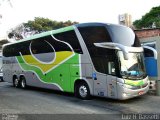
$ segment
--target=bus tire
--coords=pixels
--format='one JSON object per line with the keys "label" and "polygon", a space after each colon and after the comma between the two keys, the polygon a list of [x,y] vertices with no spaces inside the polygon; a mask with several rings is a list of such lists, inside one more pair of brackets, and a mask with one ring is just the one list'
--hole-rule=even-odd
{"label": "bus tire", "polygon": [[86,82],[79,82],[76,86],[75,90],[76,88],[75,92],[77,93],[75,93],[77,97],[81,99],[86,100],[90,99],[90,91],[88,86]]}
{"label": "bus tire", "polygon": [[24,76],[20,77],[20,87],[24,89],[27,87],[26,82],[26,80]]}
{"label": "bus tire", "polygon": [[13,86],[17,88],[20,87],[20,82],[16,76],[13,80]]}

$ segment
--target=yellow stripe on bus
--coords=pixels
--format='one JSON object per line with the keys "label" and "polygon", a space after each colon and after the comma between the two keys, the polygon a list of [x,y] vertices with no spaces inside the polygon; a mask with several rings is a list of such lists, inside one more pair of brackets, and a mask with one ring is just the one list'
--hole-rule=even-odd
{"label": "yellow stripe on bus", "polygon": [[23,56],[23,58],[27,64],[38,67],[45,73],[57,65],[59,65],[59,64],[67,59],[74,54],[73,52],[69,51],[64,51],[62,52],[56,52],[56,59],[51,63],[45,63],[47,64],[43,63],[42,63],[34,58],[32,55],[27,55]]}

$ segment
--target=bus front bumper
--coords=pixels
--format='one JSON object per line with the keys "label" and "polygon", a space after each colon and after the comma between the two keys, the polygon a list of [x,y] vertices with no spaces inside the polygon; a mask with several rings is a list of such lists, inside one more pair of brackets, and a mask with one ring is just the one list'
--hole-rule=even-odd
{"label": "bus front bumper", "polygon": [[117,89],[118,93],[117,98],[121,100],[124,100],[139,96],[143,95],[147,93],[149,89],[149,81],[148,81],[146,86],[142,88],[138,89],[132,89],[125,87],[126,86],[122,83],[117,82]]}

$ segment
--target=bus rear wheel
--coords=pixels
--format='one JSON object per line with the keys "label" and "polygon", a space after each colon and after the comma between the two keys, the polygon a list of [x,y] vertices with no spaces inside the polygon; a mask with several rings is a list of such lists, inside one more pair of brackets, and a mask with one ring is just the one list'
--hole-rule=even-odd
{"label": "bus rear wheel", "polygon": [[25,77],[21,77],[20,80],[20,84],[21,88],[25,89],[27,87],[26,82],[26,81]]}
{"label": "bus rear wheel", "polygon": [[84,100],[90,99],[90,93],[89,88],[87,84],[88,83],[82,82],[78,83],[78,85],[76,86],[76,90],[75,93],[76,91],[76,95],[79,99],[80,98]]}
{"label": "bus rear wheel", "polygon": [[19,78],[14,78],[13,81],[13,86],[17,88],[20,87],[20,83],[18,79]]}

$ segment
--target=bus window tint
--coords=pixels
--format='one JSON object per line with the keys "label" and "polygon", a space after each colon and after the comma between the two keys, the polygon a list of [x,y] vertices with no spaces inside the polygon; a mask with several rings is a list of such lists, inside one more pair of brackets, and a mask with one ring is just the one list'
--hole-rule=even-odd
{"label": "bus window tint", "polygon": [[94,27],[90,26],[92,27],[80,27],[78,28],[86,44],[89,45],[90,43],[90,45],[97,42],[97,43],[102,42],[112,42],[112,41],[109,34],[107,30],[104,26],[92,26]]}
{"label": "bus window tint", "polygon": [[5,46],[3,49],[3,56],[8,57],[19,56],[21,52],[22,55],[29,55],[30,54],[29,49],[30,41],[23,41],[25,42],[21,42],[11,45]]}
{"label": "bus window tint", "polygon": [[[109,49],[96,47],[92,49],[90,49],[90,53],[92,61],[96,70],[101,73],[110,74],[115,73],[112,75],[116,75],[114,74],[116,73],[111,70],[114,66],[115,63],[116,65],[116,55],[115,50],[111,49]],[[111,69],[111,64],[110,64],[111,62],[113,66],[112,67]]]}
{"label": "bus window tint", "polygon": [[81,54],[83,54],[79,41],[74,31],[72,30],[73,31],[69,31],[61,33],[55,34],[54,37],[55,37],[59,40],[66,42],[70,44],[74,51],[75,52]]}
{"label": "bus window tint", "polygon": [[54,49],[52,47],[54,46],[49,42],[53,39],[52,38],[51,36],[47,36],[45,37],[39,38],[35,40],[34,39],[31,43],[31,49],[33,54],[47,53],[54,52]]}
{"label": "bus window tint", "polygon": [[[3,54],[6,57],[18,56],[21,54],[19,54],[21,51],[22,55],[29,55],[31,54],[29,48],[31,45],[31,50],[33,54],[37,54],[46,53],[62,51],[71,51],[71,48],[67,45],[63,43],[56,40],[53,40],[55,39],[51,37],[53,36],[43,36],[45,37],[40,37],[40,38],[27,41],[16,43],[18,44],[9,45],[4,47]],[[56,38],[62,41],[64,41],[70,44],[76,53],[82,54],[83,53],[77,37],[74,31],[66,31],[68,32],[59,33],[54,35]]]}
{"label": "bus window tint", "polygon": [[116,56],[115,50],[111,49],[97,47],[93,44],[95,43],[106,42],[111,42],[111,39],[108,32],[106,28],[102,26],[95,26],[93,27],[88,27],[82,28],[84,27],[79,27],[79,30],[85,42],[91,57],[94,67],[98,72],[107,74],[111,74],[115,75],[115,72],[112,72],[115,70],[113,70],[114,68],[111,70],[111,62],[114,67]]}

